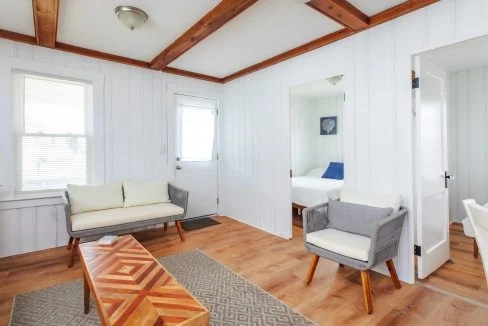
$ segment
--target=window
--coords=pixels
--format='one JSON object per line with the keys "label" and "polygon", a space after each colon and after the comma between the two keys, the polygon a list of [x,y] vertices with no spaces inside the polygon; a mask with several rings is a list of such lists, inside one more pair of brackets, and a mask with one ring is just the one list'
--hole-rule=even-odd
{"label": "window", "polygon": [[214,159],[215,149],[216,116],[217,112],[215,100],[181,95],[177,95],[177,107],[179,135],[178,148],[178,156],[181,161],[210,161]]}
{"label": "window", "polygon": [[16,192],[24,192],[46,190],[56,190],[65,188],[68,183],[79,184],[89,183],[91,177],[89,162],[90,145],[87,118],[87,112],[92,105],[90,84],[81,82],[20,73],[16,73],[14,88],[16,98],[17,120],[17,177]]}

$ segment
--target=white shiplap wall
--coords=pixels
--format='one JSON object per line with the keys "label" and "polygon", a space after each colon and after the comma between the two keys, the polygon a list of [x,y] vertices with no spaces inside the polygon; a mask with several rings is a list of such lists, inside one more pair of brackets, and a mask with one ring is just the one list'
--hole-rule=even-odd
{"label": "white shiplap wall", "polygon": [[[316,166],[319,167],[327,167],[331,161],[336,162],[343,162],[343,127],[344,129],[343,120],[344,94],[317,98],[316,124],[314,125],[317,139],[316,151],[318,156]],[[330,116],[337,116],[337,135],[320,135],[317,126],[321,117],[327,117]]]}
{"label": "white shiplap wall", "polygon": [[317,100],[313,98],[308,98],[292,96],[291,101],[291,118],[290,122],[291,126],[291,152],[292,158],[291,165],[293,176],[300,176],[305,174],[312,169],[317,167],[317,161],[318,157],[317,148],[318,134],[317,109]]}
{"label": "white shiplap wall", "polygon": [[[203,89],[218,93],[222,92],[222,85],[165,74],[158,72],[90,58],[5,40],[0,40],[0,66],[12,58],[23,60],[29,65],[41,65],[96,73],[102,75],[104,80],[103,95],[104,136],[93,141],[104,143],[104,156],[102,160],[105,181],[128,179],[166,179],[171,175],[168,170],[167,148],[166,91],[168,85],[182,86],[196,93]],[[64,211],[59,197],[42,200],[32,200],[0,201],[0,257],[65,245],[67,240]],[[0,150],[1,156],[0,191],[3,198],[11,196],[13,192],[13,185],[10,177],[14,172],[12,149],[12,144],[3,140],[12,130],[5,129],[0,131]],[[0,103],[8,103],[0,108],[0,119],[6,119],[11,116],[11,99],[2,98]],[[1,75],[0,81],[11,77]],[[13,126],[8,121],[1,126]]]}
{"label": "white shiplap wall", "polygon": [[[410,76],[412,55],[421,52],[488,33],[488,2],[484,0],[443,0],[433,5],[343,40],[239,79],[225,85],[224,111],[221,117],[223,137],[222,146],[222,212],[239,220],[287,238],[291,237],[290,184],[289,174],[290,164],[290,139],[289,88],[340,74],[345,74],[344,141],[344,160],[347,167],[345,179],[346,186],[357,190],[384,193],[402,193],[406,206],[413,208],[412,101]],[[401,279],[410,282],[414,281],[413,246],[414,216],[410,213],[402,235],[399,259],[397,265]]]}
{"label": "white shiplap wall", "polygon": [[488,202],[488,133],[487,129],[488,117],[488,67],[466,71],[450,73],[450,83],[448,113],[448,134],[449,144],[448,148],[449,158],[449,171],[455,175],[455,179],[451,181],[449,189],[450,205],[450,217],[456,221],[466,216],[461,200],[471,198],[482,204]]}
{"label": "white shiplap wall", "polygon": [[[291,96],[291,117],[290,121],[291,129],[291,165],[294,177],[304,175],[312,169],[320,167],[326,168],[331,161],[343,162],[343,116],[344,94],[324,97],[307,97]],[[328,116],[338,116],[338,131],[336,135],[320,135],[319,128],[320,118]]]}

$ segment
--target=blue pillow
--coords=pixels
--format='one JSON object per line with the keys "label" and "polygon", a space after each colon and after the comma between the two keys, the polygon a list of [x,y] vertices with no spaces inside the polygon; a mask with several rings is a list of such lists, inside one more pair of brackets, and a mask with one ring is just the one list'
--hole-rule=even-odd
{"label": "blue pillow", "polygon": [[332,179],[343,180],[344,178],[344,163],[340,162],[330,162],[329,166],[325,172],[322,176],[322,178],[327,178]]}

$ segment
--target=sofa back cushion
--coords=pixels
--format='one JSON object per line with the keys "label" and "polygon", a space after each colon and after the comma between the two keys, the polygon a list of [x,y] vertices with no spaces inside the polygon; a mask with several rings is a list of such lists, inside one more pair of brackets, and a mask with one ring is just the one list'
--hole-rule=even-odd
{"label": "sofa back cushion", "polygon": [[393,212],[398,212],[400,208],[402,200],[401,195],[381,195],[369,193],[356,192],[342,188],[340,196],[340,201],[344,202],[382,208],[389,207],[393,208]]}
{"label": "sofa back cushion", "polygon": [[124,207],[128,207],[148,205],[160,203],[169,203],[170,201],[168,191],[168,185],[166,182],[158,181],[123,181],[124,199]]}
{"label": "sofa back cushion", "polygon": [[341,231],[353,233],[369,237],[371,237],[374,230],[374,224],[378,221],[387,217],[392,214],[393,209],[389,207],[385,208],[374,207],[363,205],[353,204],[340,201],[331,200],[328,204],[328,219],[329,223],[327,227],[339,230]]}
{"label": "sofa back cushion", "polygon": [[114,183],[99,185],[67,185],[67,190],[69,198],[71,215],[84,212],[123,207],[123,202],[122,185],[119,181],[118,183]]}

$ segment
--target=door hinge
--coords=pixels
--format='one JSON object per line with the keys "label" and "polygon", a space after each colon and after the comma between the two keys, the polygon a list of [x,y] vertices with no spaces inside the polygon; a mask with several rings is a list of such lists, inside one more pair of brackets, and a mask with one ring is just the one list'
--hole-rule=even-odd
{"label": "door hinge", "polygon": [[219,153],[217,153],[216,156],[216,160],[219,160]]}
{"label": "door hinge", "polygon": [[418,89],[419,87],[419,78],[417,77],[415,78],[413,78],[412,81],[412,89]]}
{"label": "door hinge", "polygon": [[420,258],[421,254],[421,246],[415,245],[414,246],[414,254],[415,256],[419,256]]}
{"label": "door hinge", "polygon": [[291,169],[289,172],[290,178],[294,177],[293,176],[293,173]]}
{"label": "door hinge", "polygon": [[217,205],[219,205],[219,198],[217,198]]}

